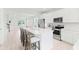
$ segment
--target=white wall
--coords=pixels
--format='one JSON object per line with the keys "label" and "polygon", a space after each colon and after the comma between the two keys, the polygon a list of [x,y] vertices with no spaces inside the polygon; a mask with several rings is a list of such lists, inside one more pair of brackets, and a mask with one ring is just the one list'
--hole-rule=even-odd
{"label": "white wall", "polygon": [[0,11],[0,44],[4,44],[3,43],[6,38],[7,33],[5,21],[4,12],[3,8],[1,8]]}

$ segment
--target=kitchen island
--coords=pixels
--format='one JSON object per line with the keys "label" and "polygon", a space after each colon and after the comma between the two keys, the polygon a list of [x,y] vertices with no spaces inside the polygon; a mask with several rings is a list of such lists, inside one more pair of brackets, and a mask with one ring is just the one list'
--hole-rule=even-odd
{"label": "kitchen island", "polygon": [[40,42],[40,50],[51,50],[53,47],[53,31],[49,29],[37,28],[30,28],[22,27],[22,28],[27,30],[28,31],[32,33],[36,36],[39,36]]}

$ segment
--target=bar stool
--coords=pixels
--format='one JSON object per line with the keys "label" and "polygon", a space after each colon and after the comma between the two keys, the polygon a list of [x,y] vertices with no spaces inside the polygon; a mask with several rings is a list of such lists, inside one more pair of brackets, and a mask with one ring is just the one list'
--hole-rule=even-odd
{"label": "bar stool", "polygon": [[40,50],[40,38],[39,37],[34,35],[27,31],[25,31],[24,34],[25,39],[24,42],[25,50],[37,50],[35,49]]}
{"label": "bar stool", "polygon": [[24,46],[25,35],[24,30],[25,29],[20,28],[20,36],[22,45]]}
{"label": "bar stool", "polygon": [[36,37],[32,37],[31,40],[31,49],[34,50],[40,50],[40,38]]}

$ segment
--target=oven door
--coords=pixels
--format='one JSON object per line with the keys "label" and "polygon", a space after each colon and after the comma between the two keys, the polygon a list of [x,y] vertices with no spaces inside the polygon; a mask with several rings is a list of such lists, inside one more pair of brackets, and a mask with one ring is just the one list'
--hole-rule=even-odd
{"label": "oven door", "polygon": [[54,30],[53,34],[53,38],[58,40],[62,39],[61,38],[60,30]]}

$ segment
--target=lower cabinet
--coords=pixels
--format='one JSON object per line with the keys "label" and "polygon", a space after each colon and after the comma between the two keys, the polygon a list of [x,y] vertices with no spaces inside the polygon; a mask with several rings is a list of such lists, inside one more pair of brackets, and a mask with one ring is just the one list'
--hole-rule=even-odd
{"label": "lower cabinet", "polygon": [[79,42],[79,32],[77,31],[73,33],[73,41],[74,45],[78,40]]}
{"label": "lower cabinet", "polygon": [[75,44],[79,39],[79,32],[78,31],[66,30],[62,30],[61,34],[61,38],[62,40],[71,44]]}
{"label": "lower cabinet", "polygon": [[69,31],[62,30],[61,33],[61,39],[66,42],[72,44],[73,44],[73,34],[70,34],[73,32]]}

